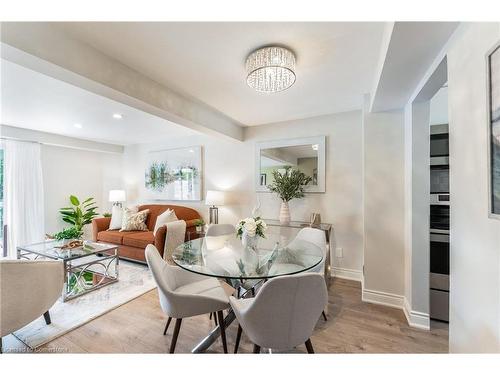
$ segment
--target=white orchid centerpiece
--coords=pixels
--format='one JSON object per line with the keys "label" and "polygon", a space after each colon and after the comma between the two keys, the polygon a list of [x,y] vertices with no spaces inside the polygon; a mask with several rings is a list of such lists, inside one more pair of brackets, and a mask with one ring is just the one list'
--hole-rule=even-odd
{"label": "white orchid centerpiece", "polygon": [[259,217],[252,218],[250,217],[242,220],[238,223],[237,228],[237,237],[241,239],[245,233],[248,237],[256,237],[256,236],[260,237],[265,238],[265,233],[267,229],[267,225],[264,220]]}

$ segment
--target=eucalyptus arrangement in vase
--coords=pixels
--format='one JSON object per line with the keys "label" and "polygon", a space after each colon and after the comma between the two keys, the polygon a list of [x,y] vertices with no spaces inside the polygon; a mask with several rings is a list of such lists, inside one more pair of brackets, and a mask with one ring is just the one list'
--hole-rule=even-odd
{"label": "eucalyptus arrangement in vase", "polygon": [[284,171],[274,170],[272,173],[274,181],[268,187],[270,191],[276,193],[282,201],[281,206],[279,219],[282,224],[287,225],[290,221],[290,214],[288,202],[296,198],[304,198],[304,188],[308,183],[312,181],[312,177],[306,175],[302,172],[289,166],[286,166]]}

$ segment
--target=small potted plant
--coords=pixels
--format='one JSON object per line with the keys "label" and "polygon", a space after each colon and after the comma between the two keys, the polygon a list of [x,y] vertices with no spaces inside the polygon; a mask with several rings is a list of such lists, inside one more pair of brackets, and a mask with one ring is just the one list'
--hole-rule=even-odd
{"label": "small potted plant", "polygon": [[196,231],[197,233],[201,233],[203,230],[203,226],[204,228],[205,223],[203,219],[198,219],[195,221]]}
{"label": "small potted plant", "polygon": [[93,218],[95,218],[99,214],[96,212],[97,208],[94,198],[88,198],[82,202],[75,196],[71,195],[69,199],[71,206],[62,208],[59,211],[62,216],[63,221],[72,225],[80,232],[84,226],[91,223]]}
{"label": "small potted plant", "polygon": [[73,226],[74,227],[68,227],[57,233],[53,236],[56,240],[60,241],[62,246],[64,246],[73,241],[77,241],[81,239],[83,232],[77,228]]}
{"label": "small potted plant", "polygon": [[286,225],[290,223],[290,213],[288,205],[289,201],[295,198],[304,198],[304,188],[308,183],[312,181],[312,177],[306,175],[300,171],[287,166],[283,173],[275,169],[272,173],[274,181],[268,187],[270,191],[276,193],[282,201],[279,218],[281,224]]}
{"label": "small potted plant", "polygon": [[237,226],[237,237],[241,239],[242,243],[245,248],[249,247],[256,251],[258,240],[260,237],[265,238],[265,233],[267,229],[267,224],[259,217],[254,218],[246,218],[240,221]]}

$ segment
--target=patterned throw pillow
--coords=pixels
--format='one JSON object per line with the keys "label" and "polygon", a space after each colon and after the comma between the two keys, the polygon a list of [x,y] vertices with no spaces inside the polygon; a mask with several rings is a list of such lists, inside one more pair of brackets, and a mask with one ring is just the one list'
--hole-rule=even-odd
{"label": "patterned throw pillow", "polygon": [[149,231],[145,223],[147,217],[149,213],[149,209],[144,210],[139,212],[135,212],[127,208],[123,212],[122,222],[122,226],[119,232],[126,231]]}

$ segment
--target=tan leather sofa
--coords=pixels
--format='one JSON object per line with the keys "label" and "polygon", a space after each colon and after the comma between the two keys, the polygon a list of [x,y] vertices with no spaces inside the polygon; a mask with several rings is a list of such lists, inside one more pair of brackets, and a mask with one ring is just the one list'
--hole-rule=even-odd
{"label": "tan leather sofa", "polygon": [[161,227],[154,236],[153,232],[157,217],[168,209],[173,209],[178,219],[186,221],[186,240],[190,231],[190,239],[197,238],[195,223],[201,217],[197,211],[187,207],[171,205],[166,205],[152,204],[139,206],[139,211],[150,209],[146,222],[149,231],[129,231],[121,232],[118,230],[108,230],[110,224],[111,218],[97,218],[92,221],[93,235],[93,240],[97,242],[105,242],[119,245],[119,254],[120,258],[128,259],[142,262],[146,262],[145,255],[145,249],[148,244],[152,244],[157,248],[161,255],[163,255],[167,229],[165,226]]}

